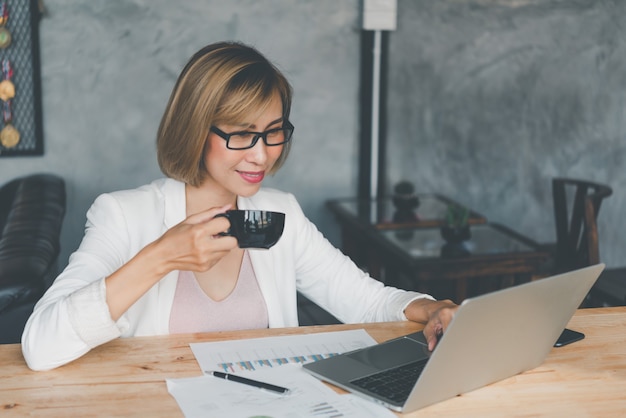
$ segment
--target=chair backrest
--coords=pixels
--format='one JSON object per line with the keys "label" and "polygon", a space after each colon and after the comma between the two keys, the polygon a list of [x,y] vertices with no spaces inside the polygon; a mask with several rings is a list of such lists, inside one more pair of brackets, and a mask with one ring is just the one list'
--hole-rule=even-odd
{"label": "chair backrest", "polygon": [[[16,284],[20,285],[29,284],[40,287],[42,291],[50,284],[45,281],[49,272],[54,267],[60,250],[60,235],[66,208],[66,192],[64,179],[56,175],[43,173],[28,175],[12,181],[0,189],[0,222],[2,226],[0,233],[0,287]],[[9,206],[7,211],[3,206]]]}
{"label": "chair backrest", "polygon": [[599,252],[597,220],[598,213],[603,199],[611,195],[613,190],[609,186],[589,181],[566,178],[553,178],[552,185],[556,231],[556,242],[555,265],[556,272],[568,271],[599,263]]}
{"label": "chair backrest", "polygon": [[19,343],[24,327],[37,301],[50,285],[58,273],[58,256],[60,249],[60,235],[66,208],[66,192],[64,179],[54,174],[41,173],[28,175],[10,181],[0,188],[0,344]]}

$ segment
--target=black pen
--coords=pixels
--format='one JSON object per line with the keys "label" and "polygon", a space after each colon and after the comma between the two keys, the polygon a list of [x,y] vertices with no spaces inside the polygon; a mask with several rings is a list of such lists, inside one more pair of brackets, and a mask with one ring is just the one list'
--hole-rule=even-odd
{"label": "black pen", "polygon": [[219,378],[244,384],[262,389],[264,389],[283,394],[287,394],[290,390],[286,388],[263,382],[258,381],[246,378],[232,374],[221,372],[214,371],[210,372],[205,372]]}

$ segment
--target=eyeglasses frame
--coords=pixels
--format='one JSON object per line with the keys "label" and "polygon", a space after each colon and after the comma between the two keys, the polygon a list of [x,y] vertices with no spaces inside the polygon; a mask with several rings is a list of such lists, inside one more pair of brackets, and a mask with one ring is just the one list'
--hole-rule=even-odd
{"label": "eyeglasses frame", "polygon": [[[244,150],[252,148],[256,145],[259,139],[261,138],[266,146],[277,146],[287,144],[291,139],[295,128],[289,120],[284,119],[282,127],[270,129],[264,132],[242,131],[238,131],[230,133],[226,133],[215,126],[210,126],[210,131],[214,133],[226,141],[226,148],[233,150]],[[231,136],[241,134],[253,134],[254,136],[250,145],[244,148],[233,148],[229,146]],[[288,137],[285,141],[277,144],[269,144],[267,141],[267,135],[280,130],[290,130]]]}

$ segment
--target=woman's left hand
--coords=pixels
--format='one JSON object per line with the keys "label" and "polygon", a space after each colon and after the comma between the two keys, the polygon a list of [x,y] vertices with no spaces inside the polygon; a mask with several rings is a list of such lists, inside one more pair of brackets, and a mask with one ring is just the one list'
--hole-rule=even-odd
{"label": "woman's left hand", "polygon": [[418,299],[411,302],[407,307],[404,312],[407,318],[412,321],[426,324],[424,328],[423,332],[428,344],[428,348],[431,352],[435,347],[440,336],[444,333],[459,306],[449,300],[435,301],[428,299]]}

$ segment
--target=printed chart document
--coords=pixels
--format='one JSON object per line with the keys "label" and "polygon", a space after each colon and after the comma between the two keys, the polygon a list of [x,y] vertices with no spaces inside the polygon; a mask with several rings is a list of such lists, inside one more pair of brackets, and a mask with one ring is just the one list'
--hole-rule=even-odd
{"label": "printed chart document", "polygon": [[284,395],[207,375],[188,378],[166,380],[169,393],[175,398],[185,417],[238,418],[262,417],[283,418],[303,418],[307,417],[324,418],[394,418],[395,414],[381,406],[352,395],[340,395],[317,379],[302,370],[300,365],[290,364],[283,367],[253,371],[241,371],[240,375],[291,389],[289,394]]}
{"label": "printed chart document", "polygon": [[[300,365],[375,344],[374,340],[364,329],[332,332],[200,343],[190,343],[191,349],[205,375],[189,378],[166,380],[169,393],[174,397],[186,417],[241,418],[257,417],[288,418],[313,417],[317,418],[334,417],[374,418],[395,417],[388,409],[350,394],[340,395],[316,378],[302,370]],[[288,388],[289,394],[281,394],[212,376],[213,371],[225,372]]]}
{"label": "printed chart document", "polygon": [[375,340],[363,329],[353,330],[249,339],[214,342],[196,343],[189,344],[193,353],[203,371],[218,371],[230,373],[239,373],[245,371],[257,371],[274,368],[287,364],[304,364],[360,348],[376,344]]}

